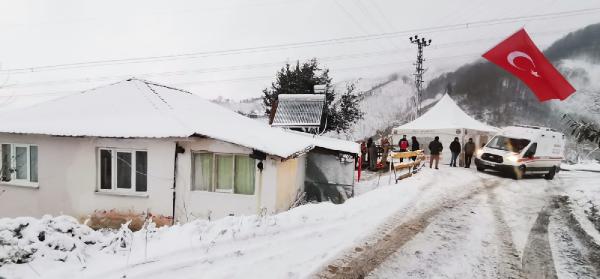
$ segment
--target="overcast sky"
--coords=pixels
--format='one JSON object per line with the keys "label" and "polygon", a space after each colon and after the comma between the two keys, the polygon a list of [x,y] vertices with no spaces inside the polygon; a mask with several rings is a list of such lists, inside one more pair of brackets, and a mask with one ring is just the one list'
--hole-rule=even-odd
{"label": "overcast sky", "polygon": [[[207,98],[224,97],[236,99],[260,96],[262,89],[270,84],[276,71],[286,62],[317,57],[330,71],[335,81],[384,77],[394,72],[410,74],[416,51],[407,38],[415,34],[433,39],[432,45],[426,49],[427,79],[466,63],[477,60],[484,51],[524,26],[541,49],[571,31],[600,21],[600,1],[584,0],[570,1],[548,0],[527,1],[517,0],[491,1],[458,0],[448,1],[352,0],[227,0],[213,1],[161,0],[116,1],[111,0],[93,1],[71,0],[54,1],[32,0],[0,1],[0,87],[0,102],[15,102],[17,96],[25,96],[29,99],[43,99],[62,95],[135,76],[189,90]],[[541,17],[542,13],[555,15]]]}

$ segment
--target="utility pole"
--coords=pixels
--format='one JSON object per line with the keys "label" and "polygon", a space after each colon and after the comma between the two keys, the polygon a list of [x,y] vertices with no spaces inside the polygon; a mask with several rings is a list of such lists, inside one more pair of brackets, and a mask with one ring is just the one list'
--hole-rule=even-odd
{"label": "utility pole", "polygon": [[417,60],[414,64],[416,67],[414,76],[415,76],[416,95],[415,97],[416,119],[421,115],[421,106],[423,86],[423,75],[425,71],[423,67],[423,63],[425,60],[423,57],[423,49],[431,44],[432,40],[430,39],[428,40],[424,38],[419,38],[417,34],[413,37],[410,37],[410,42],[417,45],[418,49]]}

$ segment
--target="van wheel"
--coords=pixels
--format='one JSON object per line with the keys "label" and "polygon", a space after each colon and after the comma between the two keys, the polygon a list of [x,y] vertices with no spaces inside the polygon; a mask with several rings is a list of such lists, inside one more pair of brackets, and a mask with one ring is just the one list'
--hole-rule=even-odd
{"label": "van wheel", "polygon": [[556,173],[556,167],[552,167],[548,173],[546,174],[545,174],[544,178],[547,180],[553,180],[554,177]]}
{"label": "van wheel", "polygon": [[480,167],[478,166],[476,167],[477,171],[482,172],[486,169],[484,167]]}
{"label": "van wheel", "polygon": [[523,165],[520,166],[514,169],[513,179],[514,178],[516,180],[522,179],[524,174],[525,174],[526,167]]}

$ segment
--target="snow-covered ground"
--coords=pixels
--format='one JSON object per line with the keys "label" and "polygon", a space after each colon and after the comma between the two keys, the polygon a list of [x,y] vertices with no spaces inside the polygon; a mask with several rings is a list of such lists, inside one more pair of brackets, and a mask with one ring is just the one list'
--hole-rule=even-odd
{"label": "snow-covered ground", "polygon": [[569,171],[591,171],[600,172],[600,163],[599,163],[595,161],[586,161],[575,164],[563,164],[561,165],[561,169]]}
{"label": "snow-covered ground", "polygon": [[[600,195],[600,174],[580,171],[560,172],[554,181],[534,178],[517,181],[502,178],[497,186],[480,193],[454,207],[449,208],[432,219],[427,227],[399,249],[373,271],[367,278],[556,278],[597,278],[599,274],[597,256],[600,240],[597,228],[594,228],[584,211],[589,211],[589,201],[598,202]],[[574,216],[578,222],[572,222],[569,216]],[[566,196],[570,198],[563,203],[559,202]]]}
{"label": "snow-covered ground", "polygon": [[[370,278],[393,278],[404,277],[427,278],[442,276],[452,278],[476,278],[523,274],[521,262],[534,269],[540,267],[534,252],[545,251],[556,264],[556,274],[566,278],[594,267],[592,263],[578,269],[566,253],[579,246],[561,239],[567,234],[560,232],[558,210],[550,210],[556,196],[567,195],[571,197],[570,207],[583,219],[586,201],[600,198],[600,186],[593,183],[600,180],[600,173],[575,171],[561,172],[553,182],[540,179],[514,180],[461,168],[443,166],[439,171],[424,169],[417,175],[393,184],[388,176],[369,173],[356,186],[357,196],[340,205],[328,203],[309,204],[272,216],[236,216],[209,222],[200,220],[167,228],[152,228],[133,233],[123,230],[116,232],[90,232],[67,217],[32,219],[0,219],[0,257],[11,248],[29,245],[37,250],[31,262],[24,264],[5,264],[0,267],[0,277],[11,278],[304,278],[318,274],[328,276],[327,267],[378,242],[382,236],[391,235],[395,228],[423,215],[421,230],[413,230],[410,238],[371,272]],[[549,245],[540,244],[532,228],[542,224],[551,240]],[[29,224],[21,230],[23,237],[8,245],[2,241],[16,238],[6,233],[22,224]],[[38,231],[54,227],[41,239]],[[551,213],[547,218],[544,209]],[[595,230],[588,225],[585,230]]]}

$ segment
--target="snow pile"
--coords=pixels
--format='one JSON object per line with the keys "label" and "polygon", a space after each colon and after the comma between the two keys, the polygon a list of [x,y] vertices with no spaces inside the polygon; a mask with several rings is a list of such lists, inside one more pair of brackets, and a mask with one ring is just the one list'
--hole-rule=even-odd
{"label": "snow pile", "polygon": [[57,217],[45,216],[40,219],[26,217],[22,217],[13,219],[5,218],[0,219],[0,265],[8,263],[23,263],[28,262],[36,258],[46,258],[51,260],[64,261],[72,259],[83,259],[85,247],[89,245],[94,245],[100,242],[103,238],[102,234],[84,225],[79,224],[75,218],[67,216],[59,216]]}
{"label": "snow pile", "polygon": [[[570,198],[571,202],[571,206],[575,217],[585,231],[594,239],[596,243],[600,245],[600,189],[598,186],[598,177],[597,173],[571,172],[561,174],[560,178],[563,183],[568,183],[569,187],[564,190]],[[586,163],[586,167],[590,168],[590,165]]]}
{"label": "snow pile", "polygon": [[583,161],[579,163],[575,164],[567,164],[563,163],[561,166],[561,169],[569,171],[587,171],[600,172],[600,165],[597,161],[593,161],[589,160],[590,161]]}

